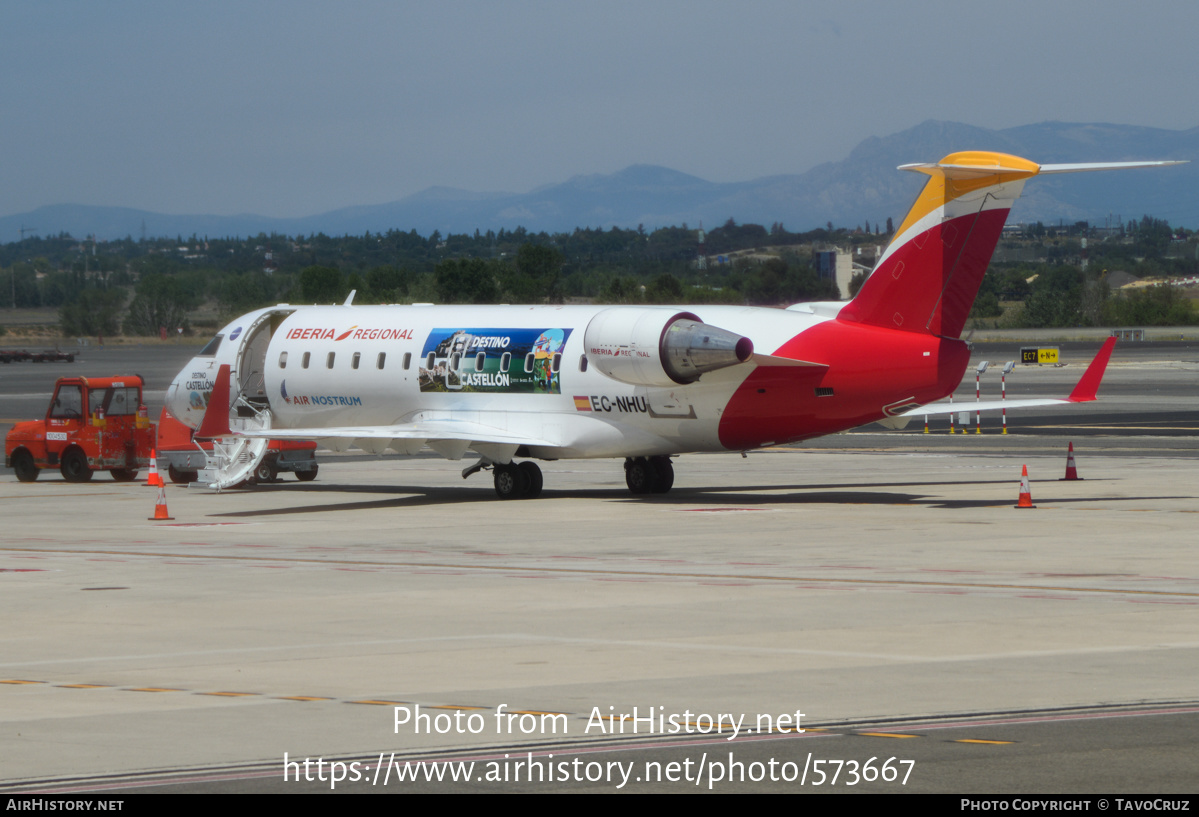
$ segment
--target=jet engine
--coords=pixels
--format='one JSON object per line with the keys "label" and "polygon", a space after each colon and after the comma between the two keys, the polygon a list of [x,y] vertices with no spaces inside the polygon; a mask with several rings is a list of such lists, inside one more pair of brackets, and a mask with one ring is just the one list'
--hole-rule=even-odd
{"label": "jet engine", "polygon": [[648,386],[669,386],[695,382],[702,374],[745,362],[754,353],[751,339],[702,323],[696,315],[667,308],[616,307],[599,312],[588,324],[584,337],[588,361],[606,375],[623,383]]}

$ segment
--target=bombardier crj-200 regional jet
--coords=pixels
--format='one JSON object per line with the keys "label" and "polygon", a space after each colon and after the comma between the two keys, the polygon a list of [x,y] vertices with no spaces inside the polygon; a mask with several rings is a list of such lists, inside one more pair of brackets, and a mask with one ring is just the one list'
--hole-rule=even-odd
{"label": "bombardier crj-200 regional jet", "polygon": [[[802,303],[783,309],[724,306],[353,306],[352,299],[335,306],[278,305],[241,316],[222,329],[170,386],[166,406],[202,438],[220,438],[218,464],[200,477],[216,487],[235,484],[253,472],[269,439],[314,439],[327,448],[414,453],[426,446],[451,461],[473,454],[463,476],[490,468],[500,498],[533,498],[542,491],[542,474],[534,459],[623,458],[628,488],[635,493],[663,493],[673,486],[672,455],[704,451],[742,451],[815,438],[878,421],[897,426],[914,414],[949,413],[951,408],[927,405],[950,395],[963,378],[971,351],[959,337],[1013,202],[1029,178],[1043,174],[1165,165],[1173,162],[1044,165],[996,152],[960,152],[933,163],[902,166],[930,177],[873,272],[851,302]],[[1006,401],[1009,408],[1093,400],[1112,348],[1107,342],[1068,398]]]}

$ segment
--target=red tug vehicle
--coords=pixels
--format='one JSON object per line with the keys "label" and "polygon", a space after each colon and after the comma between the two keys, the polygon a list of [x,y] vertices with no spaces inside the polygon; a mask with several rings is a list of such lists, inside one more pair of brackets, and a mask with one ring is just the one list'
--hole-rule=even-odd
{"label": "red tug vehicle", "polygon": [[20,482],[31,482],[37,479],[42,469],[58,467],[65,481],[84,482],[91,479],[95,471],[109,471],[115,481],[133,481],[139,469],[148,467],[156,436],[155,426],[148,419],[146,406],[142,402],[143,379],[138,375],[113,377],[68,377],[58,379],[45,419],[17,423],[6,436],[5,465],[13,469]]}

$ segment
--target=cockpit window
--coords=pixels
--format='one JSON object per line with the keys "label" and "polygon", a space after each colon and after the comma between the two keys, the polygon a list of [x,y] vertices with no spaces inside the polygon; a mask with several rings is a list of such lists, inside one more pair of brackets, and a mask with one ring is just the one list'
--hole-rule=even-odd
{"label": "cockpit window", "polygon": [[198,354],[199,357],[215,357],[220,346],[224,336],[218,333]]}

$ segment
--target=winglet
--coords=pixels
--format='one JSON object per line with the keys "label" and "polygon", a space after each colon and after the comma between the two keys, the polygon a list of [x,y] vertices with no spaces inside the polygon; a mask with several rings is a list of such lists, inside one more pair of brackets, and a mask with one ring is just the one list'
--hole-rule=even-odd
{"label": "winglet", "polygon": [[1104,374],[1116,341],[1116,337],[1109,337],[1088,367],[1067,399],[1070,402],[1086,402],[1095,400],[1097,396],[1097,391]]}
{"label": "winglet", "polygon": [[194,436],[200,439],[212,439],[231,435],[229,423],[230,389],[230,365],[222,364],[219,369],[217,375],[204,417]]}

